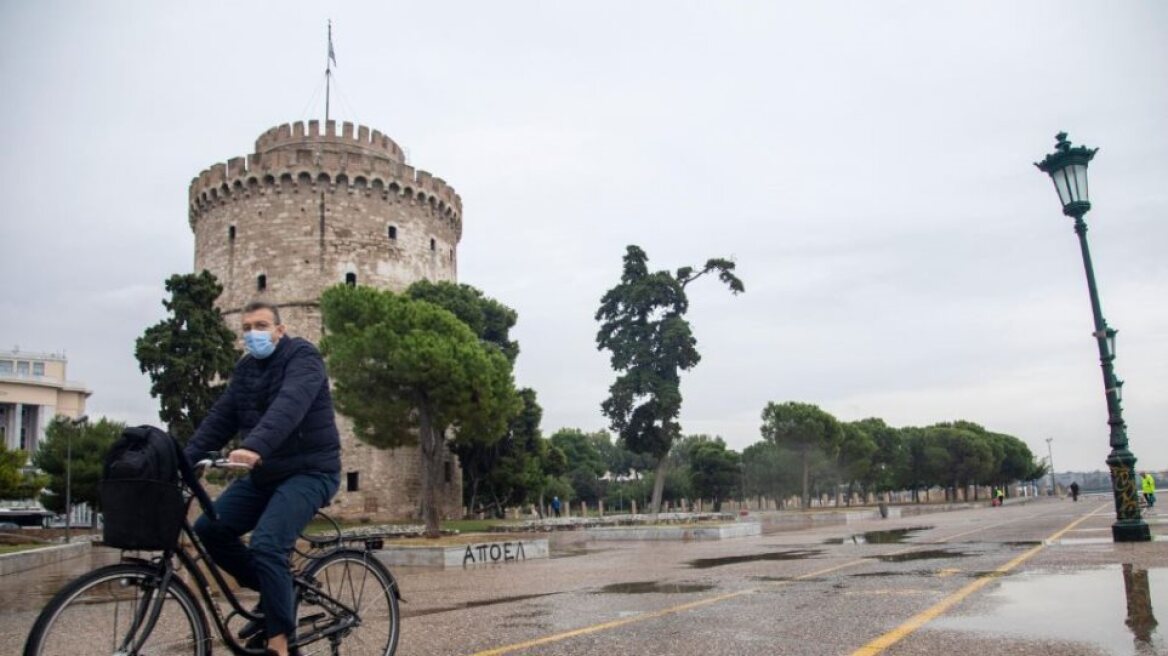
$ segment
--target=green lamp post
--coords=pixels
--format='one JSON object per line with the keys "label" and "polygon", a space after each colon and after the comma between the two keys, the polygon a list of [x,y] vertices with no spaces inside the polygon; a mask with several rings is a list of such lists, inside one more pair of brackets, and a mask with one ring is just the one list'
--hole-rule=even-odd
{"label": "green lamp post", "polygon": [[1053,181],[1065,214],[1074,219],[1074,229],[1079,238],[1093,314],[1096,339],[1100,356],[1110,427],[1110,453],[1106,460],[1110,470],[1117,518],[1112,527],[1113,540],[1117,542],[1151,541],[1150,529],[1141,517],[1138,501],[1135,472],[1136,459],[1129,449],[1121,404],[1122,382],[1116,378],[1114,371],[1116,352],[1115,337],[1117,331],[1108,326],[1103,317],[1086,236],[1087,230],[1083,217],[1090,209],[1087,176],[1087,168],[1098,149],[1090,149],[1083,146],[1072,147],[1064,131],[1057,135],[1056,151],[1035,165],[1050,176]]}

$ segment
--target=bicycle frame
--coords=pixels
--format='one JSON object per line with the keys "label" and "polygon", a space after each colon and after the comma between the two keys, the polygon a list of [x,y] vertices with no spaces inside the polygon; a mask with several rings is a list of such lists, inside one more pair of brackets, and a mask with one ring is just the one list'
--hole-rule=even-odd
{"label": "bicycle frame", "polygon": [[[190,545],[189,549],[183,546],[181,538],[172,550],[164,551],[160,557],[150,560],[128,557],[122,559],[158,566],[161,578],[153,599],[142,605],[127,636],[135,643],[123,645],[129,653],[135,653],[153,629],[165,600],[165,594],[161,594],[180,569],[187,571],[193,579],[203,608],[209,612],[216,630],[226,645],[233,653],[246,656],[254,656],[264,654],[266,648],[250,649],[239,641],[227,625],[234,614],[257,622],[259,617],[244,607],[225,579],[224,575],[196,534],[191,523],[187,518],[196,495],[185,489],[186,505],[180,535],[185,535]],[[293,588],[312,593],[317,601],[328,602],[319,604],[334,618],[345,619],[323,629],[315,629],[304,636],[289,636],[290,643],[301,644],[297,639],[303,637],[311,638],[303,642],[315,642],[347,629],[357,621],[356,611],[294,572]],[[313,542],[308,553],[294,549],[298,555],[311,560],[321,559],[340,549],[343,541],[339,535],[335,539]],[[230,606],[230,611],[222,613],[211,589],[211,580]],[[400,599],[400,593],[391,573],[390,579],[394,594]],[[199,561],[206,562],[210,580],[198,566]]]}

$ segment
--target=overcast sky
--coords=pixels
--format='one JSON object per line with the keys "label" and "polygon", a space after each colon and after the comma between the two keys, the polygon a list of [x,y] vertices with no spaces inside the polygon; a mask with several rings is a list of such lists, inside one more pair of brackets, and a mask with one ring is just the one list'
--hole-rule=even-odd
{"label": "overcast sky", "polygon": [[157,423],[157,407],[132,355],[134,339],[163,316],[164,279],[194,266],[186,193],[192,177],[216,162],[251,153],[258,134],[279,123],[322,117],[326,20],[332,17],[337,61],[332,117],[380,128],[407,149],[411,163],[449,181],[464,199],[464,234],[459,248],[460,278],[519,311],[517,383],[537,390],[547,434],[561,427],[606,428],[598,407],[615,375],[595,343],[597,301],[619,278],[625,245],[641,245],[655,269],[699,265],[711,257],[734,257],[747,292],[733,297],[713,279],[692,284],[690,318],[703,360],[682,379],[684,432],[721,435],[736,450],[759,440],[760,411],[769,400],[814,402],[843,421],[876,416],[898,427],[964,419],[1022,438],[1041,457],[1051,436],[1057,470],[1100,470],[1109,451],[1106,410],[1080,251],[1049,180],[1031,164],[1052,151],[1056,131],[1100,150],[1090,169],[1093,210],[1086,216],[1105,316],[1119,331],[1117,372],[1125,381],[1125,417],[1139,468],[1168,469],[1168,4],[1161,2],[370,2],[0,2],[0,246],[0,349],[67,352],[70,376],[91,387],[90,415]]}

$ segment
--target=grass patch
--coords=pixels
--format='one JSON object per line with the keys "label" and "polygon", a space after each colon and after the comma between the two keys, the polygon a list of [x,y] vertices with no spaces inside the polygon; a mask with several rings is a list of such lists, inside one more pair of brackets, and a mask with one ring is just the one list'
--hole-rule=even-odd
{"label": "grass patch", "polygon": [[[440,522],[440,528],[444,530],[455,530],[461,533],[467,533],[488,532],[491,527],[516,523],[508,520],[486,519],[484,520],[452,520]],[[337,520],[341,530],[374,526],[419,526],[422,522],[399,522],[379,523],[357,520],[349,520],[345,521]],[[315,518],[308,526],[304,532],[315,535],[327,535],[333,533],[335,529],[332,523]]]}
{"label": "grass patch", "polygon": [[4,544],[0,544],[0,555],[19,552],[42,547],[46,545],[40,544],[18,544],[14,545]]}

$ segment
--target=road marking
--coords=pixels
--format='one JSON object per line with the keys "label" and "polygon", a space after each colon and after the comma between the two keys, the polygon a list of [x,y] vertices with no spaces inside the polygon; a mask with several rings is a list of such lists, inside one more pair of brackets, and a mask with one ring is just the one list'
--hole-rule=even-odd
{"label": "road marking", "polygon": [[960,589],[924,611],[914,616],[901,625],[870,642],[851,654],[851,656],[875,656],[906,637],[945,612],[970,595],[1024,562],[1082,522],[1090,518],[1108,505],[1104,504],[1095,510],[1080,517],[1055,533],[1038,545],[1025,552],[994,571],[994,575],[978,579]]}
{"label": "road marking", "polygon": [[[611,621],[583,627],[522,642],[516,643],[474,653],[472,656],[497,656],[603,631],[635,623],[658,618],[760,592],[761,588],[755,587],[639,614]],[[790,581],[810,579],[839,570],[873,562],[869,558],[861,558],[794,577]],[[1046,543],[1032,549],[991,574],[977,581],[980,585],[966,593],[962,598],[1027,559],[1043,547]],[[939,541],[943,542],[968,533],[976,532],[1029,517],[1024,517],[995,524],[952,536]],[[1094,514],[1097,510],[1080,518],[1048,539],[1053,540]],[[786,586],[791,581],[768,582],[767,588]],[[852,656],[875,654],[880,652],[863,652],[866,646]],[[912,551],[910,547],[893,553]]]}
{"label": "road marking", "polygon": [[606,630],[637,622],[653,619],[695,608],[758,592],[752,588],[695,601],[655,611],[648,612],[627,618],[589,626],[524,642],[512,644],[497,648],[478,652],[472,656],[496,656],[530,648],[579,636]]}

